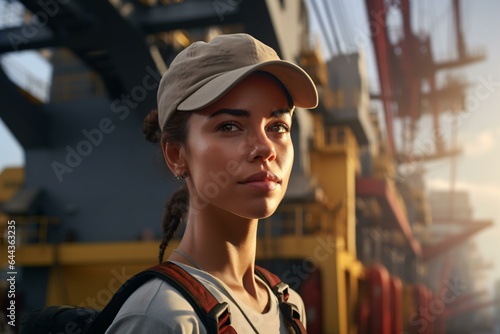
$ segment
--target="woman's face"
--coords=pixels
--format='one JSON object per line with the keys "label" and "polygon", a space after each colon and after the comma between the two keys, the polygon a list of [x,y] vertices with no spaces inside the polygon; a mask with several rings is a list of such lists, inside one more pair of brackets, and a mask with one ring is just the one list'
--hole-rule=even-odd
{"label": "woman's face", "polygon": [[188,183],[193,209],[210,206],[245,218],[264,218],[270,216],[276,209],[285,194],[293,162],[294,153],[290,133],[292,121],[289,102],[283,89],[273,77],[260,73],[254,73],[241,82],[221,98],[206,108],[193,113],[188,122],[188,137],[185,149],[185,159],[189,174]]}

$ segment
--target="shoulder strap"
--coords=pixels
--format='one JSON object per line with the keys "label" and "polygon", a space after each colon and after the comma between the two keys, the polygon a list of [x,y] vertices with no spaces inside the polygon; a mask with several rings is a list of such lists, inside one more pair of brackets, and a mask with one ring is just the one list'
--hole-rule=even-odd
{"label": "shoulder strap", "polygon": [[88,332],[89,333],[103,334],[111,324],[118,313],[121,307],[134,291],[147,281],[153,278],[159,278],[166,281],[178,290],[192,306],[195,311],[205,326],[208,333],[223,333],[227,334],[236,333],[234,329],[231,325],[231,319],[228,304],[224,302],[220,303],[202,284],[183,269],[174,263],[168,261],[152,267],[134,276],[122,285],[94,322]]}
{"label": "shoulder strap", "polygon": [[273,292],[279,300],[280,309],[288,325],[293,329],[294,333],[307,333],[306,329],[300,320],[300,314],[296,306],[288,302],[289,295],[288,288],[289,288],[287,284],[281,281],[279,277],[265,269],[261,267],[256,265],[255,270],[256,274],[268,284],[271,288]]}

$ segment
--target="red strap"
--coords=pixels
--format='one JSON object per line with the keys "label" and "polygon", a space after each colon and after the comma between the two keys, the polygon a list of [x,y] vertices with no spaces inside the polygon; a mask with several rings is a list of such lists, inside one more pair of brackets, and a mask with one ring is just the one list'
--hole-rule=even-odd
{"label": "red strap", "polygon": [[178,283],[183,285],[183,287],[187,289],[190,294],[197,297],[197,301],[200,306],[208,313],[216,306],[219,304],[218,300],[197,280],[183,269],[171,262],[167,262],[154,266],[148,270],[156,271],[175,279]]}
{"label": "red strap", "polygon": [[282,282],[280,278],[276,275],[261,267],[257,265],[255,267],[256,272],[271,288],[281,303],[287,301],[289,297],[288,285]]}
{"label": "red strap", "polygon": [[231,321],[230,314],[227,303],[220,303],[205,286],[183,269],[174,263],[168,261],[150,268],[145,271],[151,271],[160,273],[166,277],[171,279],[167,281],[177,288],[188,299],[195,309],[202,320],[206,318],[205,324],[209,333],[220,333],[229,334],[236,333],[234,329],[231,325]]}
{"label": "red strap", "polygon": [[279,304],[280,308],[281,311],[288,325],[293,331],[294,333],[298,333],[302,334],[307,333],[307,332],[304,326],[300,320],[300,315],[296,306],[293,304],[287,302],[283,302]]}
{"label": "red strap", "polygon": [[256,272],[271,288],[277,297],[278,297],[280,309],[288,325],[293,329],[295,333],[307,333],[306,329],[300,320],[300,315],[296,306],[292,304],[287,302],[289,297],[288,286],[287,284],[282,282],[280,278],[276,275],[261,267],[256,265],[255,268]]}
{"label": "red strap", "polygon": [[[150,268],[144,272],[154,272],[162,274],[168,282],[178,289],[186,297],[202,320],[205,319],[205,325],[209,333],[237,334],[231,324],[230,314],[227,303],[220,303],[205,286],[183,269],[177,265],[168,261]],[[302,323],[296,306],[287,302],[289,296],[288,289],[288,285],[284,283],[275,275],[260,266],[256,266],[256,273],[270,286],[280,302],[280,308],[288,325],[296,333],[307,333]]]}

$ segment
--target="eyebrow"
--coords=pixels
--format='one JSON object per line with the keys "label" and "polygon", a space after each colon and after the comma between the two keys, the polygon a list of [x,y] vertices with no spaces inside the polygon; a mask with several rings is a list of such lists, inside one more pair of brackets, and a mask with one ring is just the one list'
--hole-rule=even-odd
{"label": "eyebrow", "polygon": [[228,114],[233,116],[242,117],[250,117],[250,112],[246,110],[242,109],[231,109],[223,108],[225,109],[220,109],[208,116],[208,118],[213,118],[216,116],[223,114]]}
{"label": "eyebrow", "polygon": [[[207,117],[210,119],[222,114],[227,114],[238,117],[250,117],[250,113],[248,110],[242,109],[232,109],[224,108],[218,110]],[[283,117],[283,115],[287,114],[291,115],[293,109],[291,110],[290,110],[286,108],[282,108],[282,109],[273,110],[270,114],[271,119],[272,118],[279,118]]]}
{"label": "eyebrow", "polygon": [[271,117],[272,118],[280,118],[287,114],[291,116],[294,109],[292,106],[292,109],[282,108],[283,109],[273,110],[270,115]]}

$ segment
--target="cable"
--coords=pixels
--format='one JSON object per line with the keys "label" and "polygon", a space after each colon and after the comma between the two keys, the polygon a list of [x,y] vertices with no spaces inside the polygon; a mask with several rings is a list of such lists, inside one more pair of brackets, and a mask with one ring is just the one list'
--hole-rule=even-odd
{"label": "cable", "polygon": [[318,19],[320,26],[320,27],[323,32],[323,36],[332,57],[336,52],[331,39],[326,36],[326,31],[327,31],[325,23],[316,3],[315,0],[310,0],[309,3],[311,3],[315,15]]}
{"label": "cable", "polygon": [[328,0],[327,1],[323,0],[322,2],[325,9],[325,14],[329,21],[332,33],[334,36],[334,41],[339,51],[339,53],[344,53],[343,47],[341,46],[345,45],[342,40],[342,37],[337,34],[340,33],[340,27],[337,27],[335,23],[336,21],[332,18],[336,15],[332,11],[330,6],[328,6]]}
{"label": "cable", "polygon": [[[452,14],[449,13],[453,13],[453,9],[451,8],[451,4],[450,2],[447,12],[447,18],[448,24],[446,28],[446,33],[445,37],[448,42],[448,49],[449,51],[447,56],[451,59],[454,58],[453,51],[454,50],[458,50],[457,36],[454,37],[456,38],[451,38],[452,36],[457,34],[453,34],[454,30],[454,18]],[[457,57],[459,56],[457,51]]]}
{"label": "cable", "polygon": [[[347,3],[348,9],[347,7],[347,12],[351,14],[349,18],[350,23],[351,21],[350,27],[352,27],[352,29],[350,29],[351,36],[350,37],[354,47],[355,47],[355,51],[357,50],[355,37],[354,32],[354,28],[360,29],[361,25],[359,24],[358,17],[357,15],[353,15],[353,13],[356,13],[352,0],[349,0]],[[344,4],[345,6],[345,1]]]}
{"label": "cable", "polygon": [[347,22],[346,20],[347,16],[346,11],[344,7],[344,3],[343,1],[335,2],[337,1],[332,1],[332,3],[337,3],[337,6],[339,10],[339,14],[341,15],[336,16],[339,18],[341,25],[341,29],[345,38],[344,37],[344,42],[347,38],[349,44],[352,45],[351,42],[355,41],[354,40],[350,26]]}

